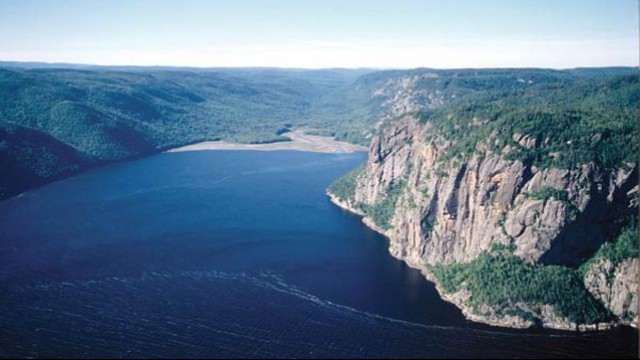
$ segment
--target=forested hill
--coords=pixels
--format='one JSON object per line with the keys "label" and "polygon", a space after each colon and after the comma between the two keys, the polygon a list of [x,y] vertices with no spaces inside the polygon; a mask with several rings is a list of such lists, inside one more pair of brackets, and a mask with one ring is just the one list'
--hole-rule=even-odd
{"label": "forested hill", "polygon": [[499,96],[501,91],[519,87],[525,93],[529,81],[571,91],[579,83],[585,91],[605,79],[626,78],[636,70],[628,68],[582,69],[563,71],[529,69],[515,70],[436,70],[426,69],[383,71],[331,69],[322,70],[270,69],[255,68],[237,69],[207,69],[152,67],[105,67],[74,65],[0,62],[0,199],[14,195],[24,190],[102,163],[146,155],[171,147],[200,141],[221,139],[240,142],[269,142],[287,140],[279,135],[291,127],[307,126],[341,140],[365,144],[376,131],[376,123],[385,116],[411,111],[428,111],[440,102],[458,98],[471,99],[486,90],[491,90],[491,96]]}
{"label": "forested hill", "polygon": [[207,140],[223,139],[240,142],[269,142],[287,140],[280,135],[287,128],[307,125],[314,126],[317,121],[311,116],[314,107],[325,94],[346,90],[364,71],[349,70],[212,69],[208,70],[151,68],[119,68],[63,69],[18,67],[8,63],[0,72],[0,192],[0,199],[13,195],[27,188],[59,178],[96,164],[150,154],[166,148]]}

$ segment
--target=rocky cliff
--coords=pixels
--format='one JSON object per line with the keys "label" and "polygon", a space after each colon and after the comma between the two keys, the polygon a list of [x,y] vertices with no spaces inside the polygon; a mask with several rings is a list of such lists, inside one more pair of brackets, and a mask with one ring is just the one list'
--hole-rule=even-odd
{"label": "rocky cliff", "polygon": [[602,301],[611,312],[617,316],[620,322],[637,326],[638,306],[638,298],[637,294],[638,284],[638,258],[628,258],[616,264],[609,260],[602,260],[593,265],[591,269],[586,273],[584,279],[586,288],[598,299]]}
{"label": "rocky cliff", "polygon": [[[594,255],[619,229],[618,223],[636,213],[635,201],[638,181],[637,165],[633,162],[623,162],[609,169],[597,161],[586,161],[570,167],[544,166],[530,159],[510,155],[518,151],[534,151],[553,138],[512,131],[500,134],[495,128],[476,141],[472,150],[460,155],[458,149],[463,135],[445,136],[441,124],[447,121],[447,116],[436,121],[426,120],[411,111],[424,107],[441,107],[444,101],[438,98],[439,92],[421,96],[429,101],[408,100],[406,88],[410,78],[398,83],[402,90],[396,98],[401,103],[379,125],[378,135],[371,142],[365,166],[351,175],[350,185],[338,184],[329,190],[335,203],[364,215],[365,222],[372,224],[390,239],[389,249],[392,255],[423,271],[430,280],[435,281],[443,297],[459,306],[470,319],[491,324],[515,327],[537,325],[562,329],[591,329],[607,327],[615,323],[637,324],[637,258],[629,258],[614,264],[607,260],[593,261],[584,275],[575,269]],[[485,120],[475,116],[470,118],[466,132],[472,133],[476,124],[480,127]],[[335,187],[353,186],[352,191],[337,193]],[[489,276],[494,283],[482,288]],[[534,293],[535,286],[541,287],[539,293]],[[548,157],[562,156],[549,152]],[[502,266],[494,271],[490,266]],[[554,288],[546,293],[544,287]]]}

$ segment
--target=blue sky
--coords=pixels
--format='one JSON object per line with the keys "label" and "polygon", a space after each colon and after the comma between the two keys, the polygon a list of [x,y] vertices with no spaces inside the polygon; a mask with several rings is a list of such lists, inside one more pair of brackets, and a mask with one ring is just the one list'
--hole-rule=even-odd
{"label": "blue sky", "polygon": [[131,65],[224,66],[268,66],[313,68],[342,67],[408,68],[419,67],[453,68],[460,67],[546,67],[563,68],[585,66],[638,65],[638,0],[475,0],[355,1],[229,0],[222,1],[208,0],[102,0],[0,0],[0,60],[35,61]]}

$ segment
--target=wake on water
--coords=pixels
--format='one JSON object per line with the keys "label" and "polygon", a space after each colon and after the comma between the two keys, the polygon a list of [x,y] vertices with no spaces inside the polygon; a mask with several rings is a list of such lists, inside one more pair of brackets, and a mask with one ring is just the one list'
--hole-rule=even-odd
{"label": "wake on water", "polygon": [[451,332],[473,332],[478,334],[507,336],[516,337],[525,336],[529,338],[533,336],[548,337],[569,337],[594,335],[593,333],[571,334],[521,334],[472,328],[432,325],[413,322],[380,315],[333,302],[329,300],[322,299],[295,286],[287,283],[280,275],[272,272],[261,272],[255,275],[251,275],[245,272],[234,273],[212,270],[204,271],[152,272],[145,273],[138,277],[106,277],[99,279],[53,282],[45,282],[27,286],[18,285],[9,287],[7,291],[18,293],[69,291],[75,289],[87,290],[94,287],[105,287],[112,288],[118,284],[128,287],[160,281],[170,281],[178,284],[190,280],[217,282],[224,281],[234,283],[241,286],[250,285],[265,291],[271,291],[286,295],[301,300],[309,305],[317,306],[343,316],[362,321],[379,321],[392,323],[406,327],[427,330],[435,330]]}

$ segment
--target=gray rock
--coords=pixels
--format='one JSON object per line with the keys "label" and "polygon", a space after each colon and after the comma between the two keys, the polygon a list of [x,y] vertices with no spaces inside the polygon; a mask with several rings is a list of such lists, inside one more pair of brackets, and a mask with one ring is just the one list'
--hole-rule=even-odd
{"label": "gray rock", "polygon": [[602,301],[619,319],[623,323],[637,327],[638,323],[638,298],[637,294],[638,286],[638,258],[634,258],[624,260],[616,265],[607,259],[602,259],[591,265],[585,275],[584,280],[585,286],[594,296]]}
{"label": "gray rock", "polygon": [[[570,170],[549,168],[541,169],[515,161],[506,160],[497,154],[482,156],[475,153],[463,161],[441,160],[451,146],[450,142],[430,136],[431,127],[410,116],[405,116],[380,127],[380,135],[372,140],[365,172],[359,179],[356,188],[354,203],[375,204],[393,184],[403,180],[407,185],[397,203],[390,229],[382,232],[390,238],[390,253],[417,268],[424,268],[424,264],[445,264],[470,261],[496,244],[515,245],[515,255],[530,262],[576,265],[584,261],[586,256],[595,252],[606,238],[606,232],[600,226],[629,208],[629,203],[637,197],[637,171],[633,163],[626,170],[620,169],[608,174],[592,163]],[[619,292],[602,300],[617,314],[637,314],[628,310],[638,304],[635,295],[629,300],[626,296],[638,286],[629,267],[637,266],[637,261],[633,264],[616,269],[612,291]],[[540,199],[533,198],[532,194],[548,188],[565,192],[567,197]],[[536,146],[536,140],[526,135],[515,134],[513,140],[528,148]],[[544,320],[549,327],[571,328],[571,326],[552,318]],[[595,273],[590,282],[595,290],[604,286]],[[402,107],[410,107],[405,100]]]}

